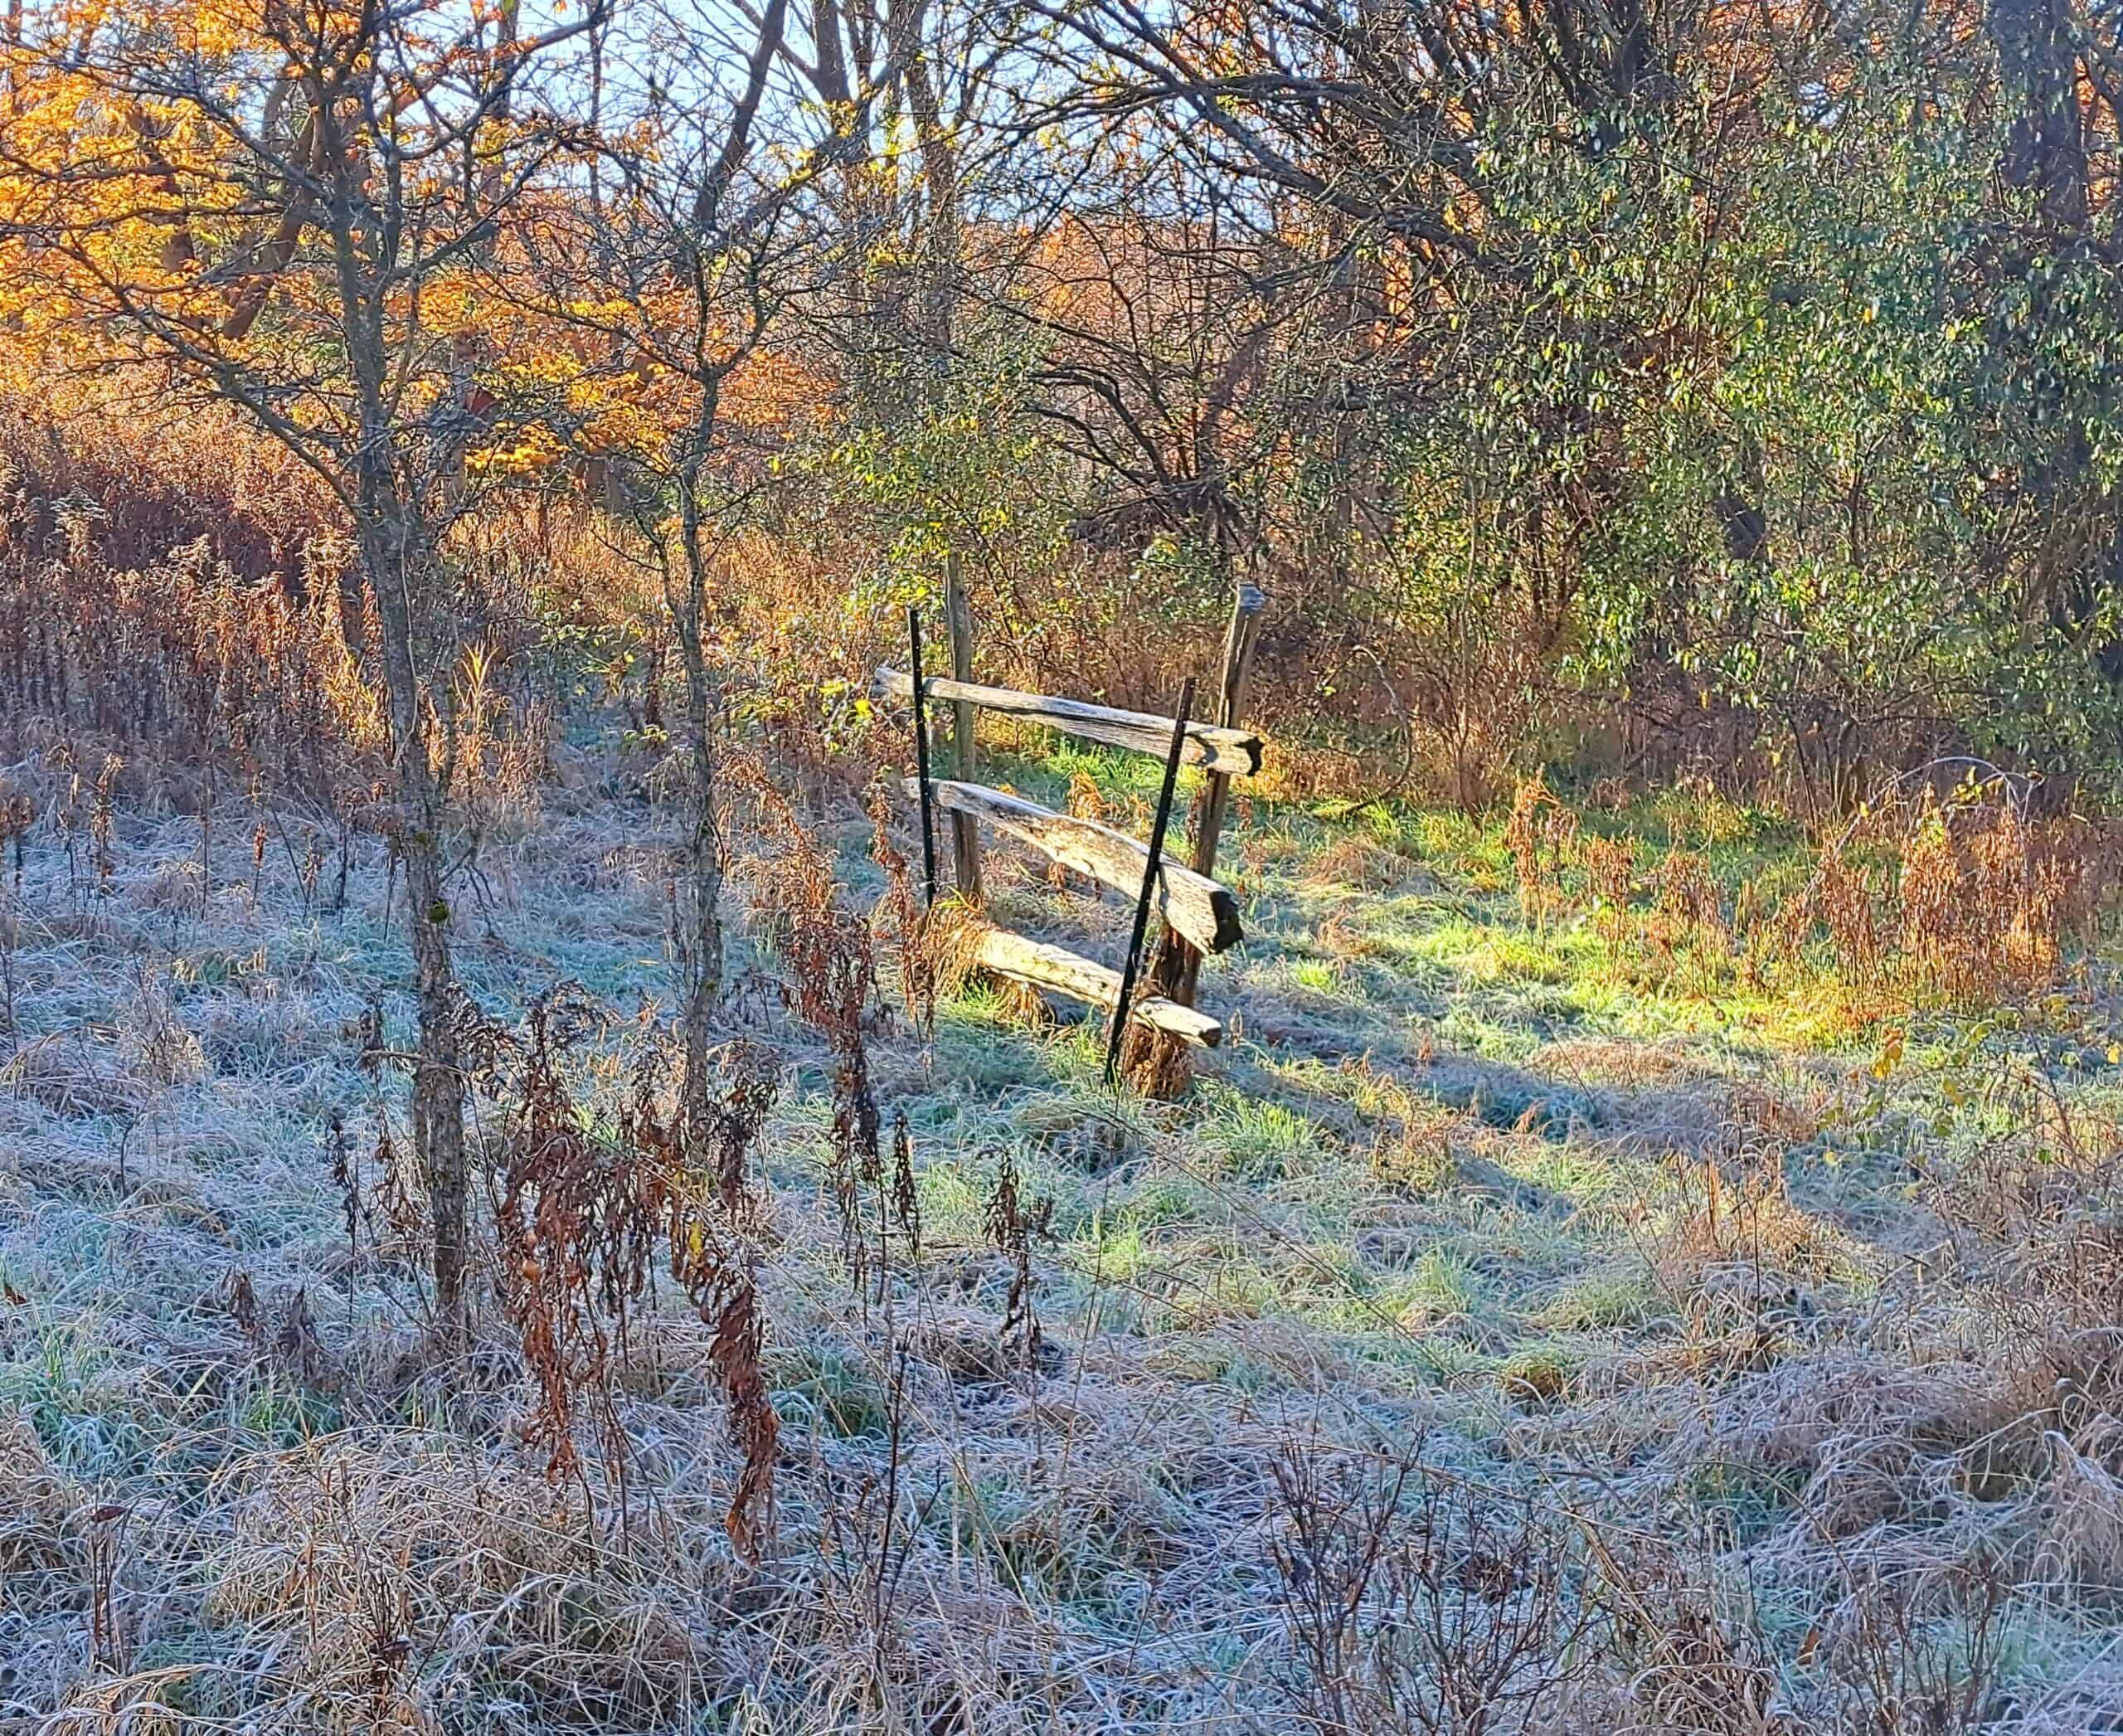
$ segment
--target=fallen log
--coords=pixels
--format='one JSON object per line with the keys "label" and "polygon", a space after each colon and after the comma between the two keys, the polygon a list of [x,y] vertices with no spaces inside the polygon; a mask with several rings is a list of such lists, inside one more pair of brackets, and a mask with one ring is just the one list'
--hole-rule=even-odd
{"label": "fallen log", "polygon": [[[1117,972],[1061,947],[992,928],[983,934],[976,956],[979,964],[1002,975],[1110,1011],[1118,1004],[1121,979]],[[1131,1004],[1130,1019],[1197,1046],[1214,1048],[1221,1043],[1223,1030],[1219,1020],[1162,997],[1142,995]]]}
{"label": "fallen log", "polygon": [[[979,706],[1090,740],[1163,756],[1168,751],[1174,721],[1168,717],[932,676],[924,681],[925,698]],[[1183,754],[1186,762],[1227,776],[1249,776],[1259,773],[1262,761],[1263,740],[1256,732],[1190,722]],[[911,700],[914,689],[909,673],[883,666],[876,671],[873,694]]]}
{"label": "fallen log", "polygon": [[[984,786],[950,780],[931,780],[930,797],[942,810],[973,815],[1043,853],[1062,866],[1116,889],[1133,900],[1140,892],[1149,851],[1143,843],[1100,823],[1059,814],[1028,800]],[[1243,938],[1236,900],[1227,890],[1166,853],[1159,864],[1155,909],[1168,925],[1206,953],[1220,953]],[[919,798],[919,780],[906,780],[907,793]]]}

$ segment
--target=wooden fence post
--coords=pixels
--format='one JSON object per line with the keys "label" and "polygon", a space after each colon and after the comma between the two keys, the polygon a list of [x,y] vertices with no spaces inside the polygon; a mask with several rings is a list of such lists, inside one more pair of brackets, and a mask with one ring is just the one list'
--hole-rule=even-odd
{"label": "wooden fence post", "polygon": [[[1252,584],[1239,585],[1225,640],[1213,720],[1220,727],[1236,727],[1242,709],[1251,666],[1258,640],[1265,594]],[[1212,771],[1207,776],[1194,806],[1193,868],[1204,877],[1212,875],[1228,803],[1230,776]],[[1202,953],[1168,926],[1162,940],[1156,980],[1159,994],[1186,1007],[1194,1005]]]}
{"label": "wooden fence post", "polygon": [[[957,555],[953,552],[945,557],[945,605],[955,678],[967,683],[973,680],[973,625]],[[978,907],[983,897],[977,824],[971,815],[955,812],[952,816],[955,879],[961,897]],[[956,780],[965,783],[977,782],[974,737],[974,707],[969,701],[955,701],[953,712],[954,764]]]}

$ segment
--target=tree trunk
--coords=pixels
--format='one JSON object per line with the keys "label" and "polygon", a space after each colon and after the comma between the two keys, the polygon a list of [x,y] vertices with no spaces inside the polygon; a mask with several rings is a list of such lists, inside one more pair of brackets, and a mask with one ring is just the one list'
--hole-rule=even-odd
{"label": "tree trunk", "polygon": [[689,887],[688,932],[685,937],[683,1028],[685,1064],[683,1103],[687,1124],[696,1137],[704,1136],[712,1104],[710,1057],[712,1019],[720,999],[724,957],[721,902],[722,871],[716,742],[721,694],[707,659],[704,630],[707,602],[707,554],[702,545],[701,469],[712,440],[719,394],[709,385],[696,427],[693,449],[680,477],[683,591],[666,568],[667,599],[685,678],[689,753],[692,773],[687,854]]}
{"label": "tree trunk", "polygon": [[2033,193],[2043,221],[2054,231],[2076,236],[2084,231],[2089,215],[2089,176],[2084,127],[2078,100],[2078,59],[2071,15],[2064,0],[1990,0],[1985,22],[1998,53],[2009,108],[2009,133],[2003,168],[2009,182]]}
{"label": "tree trunk", "polygon": [[410,510],[387,496],[373,501],[362,532],[364,562],[377,604],[381,655],[391,720],[398,812],[395,841],[406,871],[418,1013],[418,1034],[411,1105],[415,1157],[429,1196],[436,1327],[445,1342],[460,1342],[468,1325],[469,1173],[464,1129],[465,1091],[457,1038],[458,1005],[443,869],[443,790],[434,769],[416,658],[415,603],[427,566],[425,545]]}
{"label": "tree trunk", "polygon": [[955,339],[955,311],[961,262],[962,232],[957,149],[944,124],[922,41],[927,11],[925,3],[896,7],[894,21],[901,36],[896,52],[904,63],[903,76],[921,163],[926,207],[925,232],[923,237],[919,338],[940,387],[949,370]]}
{"label": "tree trunk", "polygon": [[689,1123],[694,1122],[711,1105],[710,1069],[711,1026],[721,989],[723,941],[720,904],[722,874],[714,731],[717,699],[697,631],[685,630],[679,635],[687,683],[687,707],[692,774],[692,812],[689,818],[687,858],[690,895],[684,985],[685,1104]]}

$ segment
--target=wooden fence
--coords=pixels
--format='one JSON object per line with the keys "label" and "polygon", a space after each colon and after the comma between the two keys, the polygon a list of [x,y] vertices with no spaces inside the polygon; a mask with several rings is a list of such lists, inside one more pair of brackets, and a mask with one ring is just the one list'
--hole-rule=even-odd
{"label": "wooden fence", "polygon": [[[977,908],[982,902],[979,829],[984,826],[1029,847],[1063,868],[1120,892],[1138,903],[1135,938],[1121,973],[1061,947],[990,926],[982,932],[976,956],[979,965],[1004,977],[1076,999],[1187,1045],[1216,1047],[1224,1034],[1221,1021],[1195,1009],[1200,959],[1229,949],[1243,937],[1236,898],[1212,878],[1232,780],[1261,771],[1265,743],[1239,722],[1264,597],[1255,587],[1240,589],[1227,634],[1212,720],[1166,717],[976,683],[970,679],[972,632],[955,571],[946,583],[953,675],[927,673],[918,617],[910,616],[912,670],[879,668],[873,687],[878,698],[912,701],[917,739],[917,776],[906,780],[907,793],[921,805],[930,898],[936,891],[935,849],[930,815],[940,812],[951,820],[955,881],[961,897]],[[1191,863],[1161,849],[1153,870],[1150,845],[1100,822],[1062,813],[975,781],[974,712],[984,708],[1094,742],[1156,755],[1168,762],[1153,838],[1164,837],[1178,764],[1191,763],[1206,773],[1193,804]],[[928,721],[937,703],[952,708],[950,777],[934,775]],[[1132,993],[1144,917],[1159,917],[1164,931],[1146,993]]]}

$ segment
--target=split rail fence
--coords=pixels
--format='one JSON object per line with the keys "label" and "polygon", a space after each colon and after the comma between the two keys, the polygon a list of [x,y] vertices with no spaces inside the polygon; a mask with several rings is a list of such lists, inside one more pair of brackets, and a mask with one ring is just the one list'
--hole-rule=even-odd
{"label": "split rail fence", "polygon": [[[1135,926],[1124,970],[1119,972],[1061,946],[990,926],[981,931],[975,960],[997,975],[1103,1009],[1113,1022],[1109,1073],[1128,1021],[1190,1045],[1215,1048],[1223,1038],[1223,1023],[1195,1007],[1201,958],[1225,951],[1243,938],[1236,898],[1212,878],[1232,784],[1261,770],[1264,740],[1239,724],[1264,597],[1254,586],[1241,586],[1234,602],[1209,720],[1189,717],[1194,682],[1188,681],[1174,717],[974,683],[971,621],[954,572],[945,587],[954,673],[949,677],[925,673],[920,616],[910,610],[911,669],[877,669],[875,696],[913,703],[917,771],[906,790],[921,805],[930,901],[936,896],[935,815],[950,817],[955,884],[962,899],[977,909],[982,903],[979,832],[982,826],[1027,846],[1061,866],[1134,899]],[[1067,815],[977,781],[974,713],[982,708],[1099,743],[1156,755],[1167,763],[1150,844],[1099,821]],[[1178,766],[1184,761],[1206,773],[1194,798],[1189,860],[1163,849]],[[929,718],[940,704],[952,708],[948,777],[935,775]],[[1147,919],[1154,913],[1163,923],[1162,937],[1146,992],[1134,994]]]}

